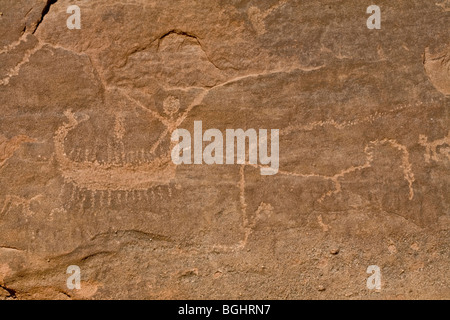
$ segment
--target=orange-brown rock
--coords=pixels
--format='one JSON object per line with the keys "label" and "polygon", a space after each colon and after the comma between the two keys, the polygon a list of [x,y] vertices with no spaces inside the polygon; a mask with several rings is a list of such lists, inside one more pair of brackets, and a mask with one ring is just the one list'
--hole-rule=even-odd
{"label": "orange-brown rock", "polygon": [[[0,299],[202,299],[332,299],[383,299],[450,298],[449,268],[450,70],[450,1],[396,1],[204,0],[200,1],[120,0],[0,0]],[[177,128],[192,131],[195,120],[202,120],[204,129],[280,129],[280,167],[277,175],[261,176],[258,165],[175,165],[171,159],[171,135]],[[366,269],[373,264],[381,268],[382,290],[368,290]],[[381,8],[381,29],[368,30],[366,7],[375,4]],[[66,269],[72,264],[81,267],[81,289],[68,289]],[[80,7],[81,29],[67,28],[68,6]]]}

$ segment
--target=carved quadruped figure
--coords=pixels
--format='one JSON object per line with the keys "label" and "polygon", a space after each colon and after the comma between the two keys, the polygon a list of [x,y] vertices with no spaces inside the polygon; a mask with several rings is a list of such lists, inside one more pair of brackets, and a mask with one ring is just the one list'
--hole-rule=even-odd
{"label": "carved quadruped figure", "polygon": [[432,162],[430,161],[439,162],[450,161],[450,130],[446,137],[429,142],[427,136],[423,135],[419,135],[419,144],[427,149],[424,156],[426,164]]}
{"label": "carved quadruped figure", "polygon": [[15,136],[10,139],[8,139],[2,135],[0,135],[0,168],[2,168],[5,164],[8,159],[12,157],[15,151],[24,143],[32,142],[36,142],[36,140],[25,135],[21,135]]}

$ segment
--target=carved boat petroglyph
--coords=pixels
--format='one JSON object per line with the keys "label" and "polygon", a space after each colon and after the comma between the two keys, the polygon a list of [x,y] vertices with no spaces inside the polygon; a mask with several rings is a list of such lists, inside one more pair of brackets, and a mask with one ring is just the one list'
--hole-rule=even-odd
{"label": "carved boat petroglyph", "polygon": [[69,132],[76,128],[80,123],[89,120],[88,115],[82,115],[80,119],[76,118],[75,114],[69,110],[65,112],[68,122],[63,124],[56,132],[54,138],[56,160],[59,164],[62,171],[63,176],[66,181],[74,184],[78,187],[94,191],[146,190],[155,186],[168,184],[175,177],[175,167],[170,158],[170,151],[157,158],[150,162],[137,165],[129,163],[122,164],[104,163],[100,163],[96,161],[74,161],[67,156],[65,152],[65,140]]}

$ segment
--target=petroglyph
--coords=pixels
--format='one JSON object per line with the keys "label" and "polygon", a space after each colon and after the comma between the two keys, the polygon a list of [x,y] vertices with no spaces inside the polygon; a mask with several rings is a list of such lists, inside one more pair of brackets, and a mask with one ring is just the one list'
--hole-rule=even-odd
{"label": "petroglyph", "polygon": [[64,208],[68,210],[71,208],[84,212],[88,208],[125,208],[135,204],[142,205],[148,205],[160,202],[162,200],[166,197],[171,198],[173,185],[169,184],[155,184],[148,189],[136,190],[91,190],[73,183],[69,183],[64,185],[62,192],[68,200],[64,205]]}
{"label": "petroglyph", "polygon": [[[156,158],[154,153],[168,135],[176,129],[185,119],[190,111],[203,100],[208,90],[202,90],[181,115],[177,119],[175,115],[180,107],[178,98],[171,96],[166,99],[164,106],[166,117],[148,108],[121,88],[107,86],[106,89],[118,92],[139,108],[147,112],[155,119],[161,122],[166,128],[148,151],[144,149],[126,152],[122,140],[126,132],[123,115],[119,112],[115,113],[114,136],[114,141],[108,141],[107,148],[107,163],[99,163],[90,149],[72,149],[67,156],[65,142],[67,135],[81,123],[89,120],[88,115],[81,115],[77,118],[75,114],[69,110],[65,112],[68,122],[63,124],[54,135],[55,157],[59,164],[65,181],[74,185],[71,191],[70,202],[83,204],[90,199],[91,205],[110,206],[113,198],[120,202],[134,201],[138,199],[149,199],[148,189],[160,186],[168,186],[170,192],[169,183],[175,178],[176,166],[171,160],[170,155],[173,143]],[[111,147],[114,143],[119,146],[118,150]],[[95,199],[97,192],[100,195],[97,203]],[[136,198],[134,192],[138,192]]]}
{"label": "petroglyph", "polygon": [[[402,167],[403,175],[409,186],[409,195],[408,193],[409,200],[412,200],[414,196],[413,184],[415,180],[411,164],[409,160],[409,153],[406,147],[400,144],[395,139],[385,139],[381,140],[376,140],[372,141],[365,147],[364,152],[366,156],[365,164],[350,167],[339,172],[332,176],[321,175],[314,173],[301,173],[279,170],[277,174],[300,178],[319,178],[332,181],[334,185],[335,189],[327,192],[320,197],[318,201],[321,202],[326,198],[342,191],[340,180],[347,174],[369,168],[372,166],[373,158],[373,149],[378,146],[387,145],[401,151]],[[251,164],[247,163],[244,165],[256,168],[260,168],[265,166],[255,164]]]}
{"label": "petroglyph", "polygon": [[331,228],[331,227],[323,222],[322,214],[321,216],[320,214],[317,218],[319,226],[321,227],[324,232],[328,232]]}
{"label": "petroglyph", "polygon": [[428,47],[425,49],[423,61],[426,72],[431,82],[437,90],[446,95],[450,95],[450,45],[448,45],[446,49],[440,52],[435,53],[431,53]]}
{"label": "petroglyph", "polygon": [[339,179],[343,178],[346,174],[372,167],[373,157],[373,148],[377,146],[384,145],[388,145],[402,152],[401,160],[402,158],[402,169],[405,180],[408,182],[409,192],[409,200],[413,200],[414,194],[413,183],[415,180],[411,164],[409,160],[409,153],[406,147],[400,144],[394,139],[384,139],[382,140],[378,140],[372,141],[366,146],[364,151],[366,155],[366,160],[364,164],[359,166],[354,166],[344,170],[329,178],[333,182],[335,186],[335,190],[328,192],[322,196],[319,200],[320,203],[327,197],[338,193],[342,191]]}
{"label": "petroglyph", "polygon": [[18,39],[20,40],[15,41],[12,43],[4,47],[0,50],[0,55],[3,54],[7,53],[15,49],[21,44],[28,41],[28,39],[29,33],[25,33]]}
{"label": "petroglyph", "polygon": [[[170,148],[158,158],[150,161],[145,150],[130,151],[126,152],[122,145],[120,154],[108,148],[108,158],[111,163],[98,163],[89,149],[81,150],[71,150],[68,157],[65,151],[65,140],[69,132],[73,130],[81,123],[88,120],[87,116],[80,115],[78,119],[69,109],[65,114],[69,121],[59,128],[54,137],[55,153],[65,181],[73,184],[71,193],[70,202],[83,203],[89,200],[92,206],[98,205],[103,207],[112,205],[113,199],[117,203],[153,198],[154,194],[150,189],[161,185],[167,185],[175,178],[176,166],[170,160]],[[208,93],[212,90],[247,79],[282,73],[289,73],[297,71],[310,72],[321,69],[325,65],[309,67],[299,65],[293,68],[272,70],[234,77],[210,87],[189,87],[200,90],[195,99],[178,118],[174,116],[180,111],[180,100],[174,96],[167,97],[163,103],[163,115],[149,108],[124,89],[103,83],[106,91],[116,91],[140,109],[146,112],[153,118],[162,123],[166,128],[161,134],[150,150],[150,155],[154,155],[156,150],[168,135],[180,126],[194,107],[200,104]],[[322,201],[327,197],[340,192],[341,188],[340,180],[347,174],[370,167],[373,160],[371,149],[376,145],[388,144],[407,154],[402,156],[402,164],[405,178],[408,182],[410,190],[409,199],[413,199],[414,193],[412,186],[414,178],[408,159],[407,149],[392,140],[385,139],[381,141],[372,141],[365,150],[367,158],[365,164],[348,168],[332,176],[325,176],[313,173],[304,174],[280,170],[279,174],[300,178],[315,178],[319,177],[333,182],[335,189],[324,194],[318,201]],[[246,245],[258,218],[250,221],[247,212],[247,206],[245,192],[245,167],[255,165],[246,164],[239,167],[240,179],[238,183],[243,232],[243,239],[233,246],[213,245],[205,250],[229,252],[243,249]],[[364,118],[340,123],[333,120],[313,122],[309,124],[290,126],[283,130],[283,135],[298,130],[309,130],[328,125],[341,129],[367,122],[372,122],[388,114],[395,113],[407,107],[403,105],[386,112],[377,112]],[[114,133],[116,140],[120,143],[126,131],[123,115],[115,113]],[[82,190],[90,191],[92,195],[88,194]],[[138,159],[137,164],[132,159]]]}
{"label": "petroglyph", "polygon": [[115,116],[115,121],[114,132],[117,139],[117,140],[122,141],[124,135],[126,131],[125,127],[124,126],[124,119],[123,114],[119,113],[116,113]]}
{"label": "petroglyph", "polygon": [[450,130],[446,137],[429,142],[427,136],[423,135],[419,135],[419,144],[425,148],[426,152],[424,156],[426,164],[432,161],[437,162],[446,162],[450,161]]}
{"label": "petroglyph", "polygon": [[[359,166],[353,166],[343,170],[332,176],[328,176],[311,173],[312,174],[304,174],[280,170],[278,174],[290,176],[296,178],[321,178],[333,182],[335,189],[329,191],[321,196],[318,200],[319,203],[324,201],[325,198],[337,194],[342,191],[340,179],[342,179],[345,175],[371,167],[373,162],[373,149],[380,146],[387,145],[401,152],[402,169],[404,178],[408,183],[409,192],[408,198],[411,202],[414,196],[413,184],[415,180],[414,174],[412,170],[412,166],[409,160],[409,153],[406,147],[402,145],[393,139],[372,140],[365,148],[364,151],[366,158],[365,163]],[[255,213],[255,217],[251,221],[247,213],[247,206],[245,188],[246,188],[245,171],[245,167],[261,168],[263,166],[256,164],[251,164],[247,163],[239,166],[239,174],[240,178],[238,183],[239,193],[239,198],[242,217],[242,225],[244,229],[243,239],[237,244],[233,246],[213,246],[211,251],[230,251],[241,250],[245,248],[249,238],[253,231],[260,216],[261,212],[266,211],[273,212],[273,207],[269,204],[261,204]],[[323,223],[322,216],[318,215],[318,222],[325,233],[332,227]]]}
{"label": "petroglyph", "polygon": [[450,0],[443,0],[440,2],[436,3],[436,6],[440,7],[443,11],[444,12],[449,12],[450,10]]}
{"label": "petroglyph", "polygon": [[0,135],[0,168],[2,168],[5,164],[8,159],[12,157],[15,151],[24,143],[32,142],[36,142],[36,140],[27,136],[23,135],[16,136],[10,139],[8,139],[2,135]]}
{"label": "petroglyph", "polygon": [[365,123],[371,123],[388,115],[395,114],[406,109],[407,109],[408,105],[400,105],[400,106],[384,112],[377,111],[365,117],[357,118],[357,119],[339,122],[333,119],[318,121],[310,122],[312,123],[291,125],[282,130],[281,133],[286,135],[298,131],[311,131],[320,128],[328,126],[333,127],[337,129],[343,129],[358,125]]}
{"label": "petroglyph", "polygon": [[282,0],[277,4],[273,6],[267,10],[263,12],[257,7],[253,6],[249,7],[248,11],[247,12],[249,18],[256,32],[260,35],[266,33],[266,28],[264,20],[272,13],[285,5],[287,2],[286,0]]}
{"label": "petroglyph", "polygon": [[8,195],[6,196],[1,210],[0,211],[0,218],[3,218],[9,211],[12,207],[22,207],[22,211],[25,215],[26,216],[31,216],[35,213],[30,208],[32,202],[37,201],[43,197],[44,196],[40,194],[28,199],[21,197],[13,195]]}
{"label": "petroglyph", "polygon": [[[385,24],[381,31],[366,29],[367,6],[353,1],[196,1],[113,0],[77,1],[82,17],[82,30],[69,30],[66,26],[68,1],[40,0],[3,1],[0,16],[0,85],[2,149],[0,153],[0,267],[0,299],[113,299],[204,299],[297,299],[370,298],[374,295],[365,288],[365,268],[358,281],[347,267],[374,264],[390,268],[389,289],[376,293],[381,299],[447,298],[448,234],[447,166],[449,162],[448,105],[448,0],[420,1],[384,1],[380,6]],[[280,168],[275,176],[260,176],[261,165],[197,166],[174,165],[170,158],[172,130],[192,130],[193,121],[202,121],[207,128],[280,129]],[[87,292],[64,290],[67,265],[80,265]],[[16,142],[19,135],[26,135],[40,142]],[[414,272],[425,267],[427,272]]]}
{"label": "petroglyph", "polygon": [[110,163],[104,163],[85,161],[79,162],[71,160],[65,153],[65,140],[69,132],[74,129],[82,122],[86,121],[90,118],[85,115],[80,116],[80,120],[76,118],[75,114],[69,110],[64,113],[69,121],[59,128],[54,136],[55,152],[56,158],[62,171],[64,179],[68,182],[75,183],[78,187],[93,191],[130,190],[146,190],[160,184],[167,184],[175,175],[175,167],[170,160],[170,153],[163,155],[149,163],[145,163],[138,165],[133,165],[128,163],[121,165]]}
{"label": "petroglyph", "polygon": [[37,52],[43,48],[44,44],[39,42],[38,43],[34,48],[33,48],[27,51],[24,55],[23,59],[13,68],[8,71],[6,77],[2,79],[0,79],[0,86],[5,86],[9,84],[11,78],[18,76],[20,71],[21,67],[29,62],[31,57]]}
{"label": "petroglyph", "polygon": [[172,116],[179,111],[180,107],[180,104],[179,99],[173,96],[170,96],[166,98],[163,103],[163,108],[164,112],[169,116]]}

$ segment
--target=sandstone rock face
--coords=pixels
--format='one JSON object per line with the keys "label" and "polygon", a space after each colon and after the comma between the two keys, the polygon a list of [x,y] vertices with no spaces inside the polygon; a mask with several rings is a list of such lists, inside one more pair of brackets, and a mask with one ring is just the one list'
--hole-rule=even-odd
{"label": "sandstone rock face", "polygon": [[[441,0],[357,1],[243,0],[162,1],[158,0],[0,0],[0,298],[7,299],[255,299],[381,299],[450,298],[449,258],[450,80],[450,1]],[[193,132],[194,122],[201,120],[206,129],[279,129],[279,173],[261,176],[259,167],[251,164],[219,165],[173,164],[171,135],[177,128]],[[366,7],[375,4],[381,8],[381,29],[368,29]],[[381,289],[368,290],[366,269],[373,264],[381,269]],[[73,264],[81,269],[81,289],[68,289],[66,269]],[[80,7],[81,29],[68,29],[68,6]]]}

